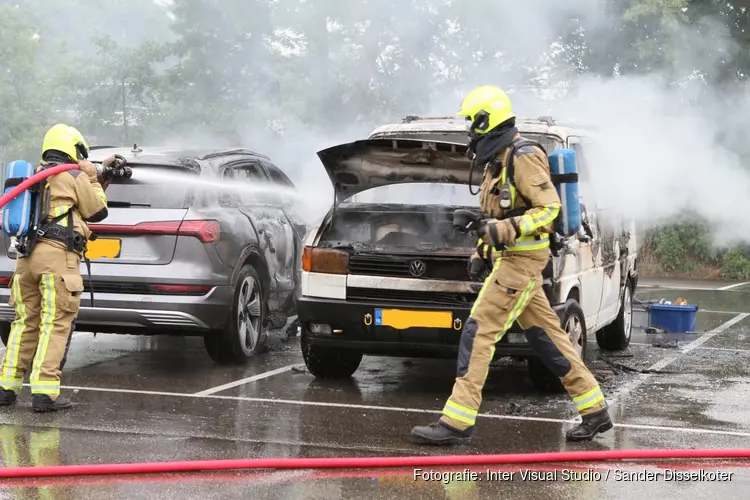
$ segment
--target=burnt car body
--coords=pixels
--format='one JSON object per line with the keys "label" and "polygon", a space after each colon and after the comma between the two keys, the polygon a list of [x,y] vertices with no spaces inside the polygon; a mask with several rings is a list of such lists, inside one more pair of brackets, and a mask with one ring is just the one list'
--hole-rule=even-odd
{"label": "burnt car body", "polygon": [[[138,148],[92,148],[91,161],[98,162],[113,154],[124,156],[133,172],[132,179],[116,179],[107,189],[109,215],[101,224],[89,224],[97,239],[89,241],[87,254],[91,261],[91,282],[83,262],[80,269],[86,285],[75,330],[101,333],[138,334],[202,335],[208,352],[217,363],[244,362],[261,349],[266,336],[266,327],[281,327],[294,312],[294,297],[301,254],[301,240],[307,228],[288,212],[295,201],[282,195],[294,189],[293,183],[267,156],[244,149],[197,151]],[[9,288],[0,288],[0,324],[3,341],[7,339],[14,312],[8,304]],[[15,267],[15,255],[8,253],[9,239],[5,235],[0,257],[0,277],[7,286]],[[89,293],[92,283],[94,294],[94,307]],[[252,189],[267,184],[263,190]]]}
{"label": "burnt car body", "polygon": [[[458,232],[452,226],[452,214],[456,208],[478,209],[478,196],[469,195],[470,163],[466,156],[467,141],[463,120],[439,118],[406,118],[403,123],[379,127],[367,139],[326,149],[317,153],[335,187],[336,203],[318,226],[307,233],[299,291],[296,298],[303,353],[309,370],[318,377],[345,377],[354,374],[364,355],[423,357],[456,357],[461,330],[482,283],[469,280],[466,261],[476,247],[476,237]],[[593,199],[581,206],[587,232],[568,239],[559,256],[552,257],[544,273],[544,290],[580,355],[585,358],[587,337],[595,333],[600,347],[616,351],[629,345],[632,321],[632,293],[638,281],[635,228],[621,219],[604,217]],[[524,137],[539,141],[549,153],[558,148],[576,148],[582,184],[589,173],[582,146],[588,139],[583,132],[542,119],[518,119],[517,126]],[[542,390],[562,391],[560,382],[542,363],[517,323],[498,343],[494,356],[527,359],[532,382]],[[479,184],[482,172],[479,166],[473,174],[473,186]]]}

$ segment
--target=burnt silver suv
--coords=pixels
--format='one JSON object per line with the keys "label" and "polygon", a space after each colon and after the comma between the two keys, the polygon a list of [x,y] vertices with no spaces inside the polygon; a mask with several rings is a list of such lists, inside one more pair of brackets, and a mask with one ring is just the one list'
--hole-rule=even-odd
{"label": "burnt silver suv", "polygon": [[[277,193],[294,189],[293,183],[268,157],[248,150],[194,151],[154,149],[141,149],[136,146],[131,150],[116,148],[94,148],[90,157],[95,163],[115,153],[125,157],[133,171],[132,179],[118,181],[108,186],[109,216],[103,223],[89,225],[98,238],[88,243],[95,303],[92,308],[89,283],[83,263],[81,269],[86,288],[75,330],[105,333],[143,334],[203,335],[208,355],[218,363],[245,362],[261,349],[266,338],[266,329],[282,327],[294,310],[294,293],[301,254],[301,239],[306,229],[300,221],[289,214],[295,200]],[[3,235],[5,241],[0,253],[0,319],[0,336],[6,344],[14,312],[8,304],[9,293],[8,284],[15,267],[15,256],[8,256],[9,239]],[[275,185],[261,191],[242,189],[242,183]],[[236,187],[230,190],[211,180],[228,179]],[[190,182],[175,182],[170,178],[175,174],[193,177]],[[160,175],[138,175],[146,171]]]}

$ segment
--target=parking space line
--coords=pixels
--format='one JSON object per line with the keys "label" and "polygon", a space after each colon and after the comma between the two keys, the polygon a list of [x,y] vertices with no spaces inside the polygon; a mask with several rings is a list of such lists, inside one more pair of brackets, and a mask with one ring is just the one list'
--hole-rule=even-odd
{"label": "parking space line", "polygon": [[749,282],[741,282],[743,283],[738,283],[718,288],[715,290],[721,291],[725,291],[740,287],[749,284]]}
{"label": "parking space line", "polygon": [[736,311],[729,311],[709,310],[699,310],[699,312],[715,314],[732,314],[734,315],[741,314],[744,312]]}
{"label": "parking space line", "polygon": [[[714,329],[702,335],[686,345],[675,354],[671,356],[666,357],[650,366],[647,370],[662,370],[679,359],[682,355],[697,349],[712,338],[733,326],[748,317],[750,313],[741,313]],[[609,406],[614,406],[616,402],[646,382],[654,374],[646,373],[631,382],[620,387],[608,401]]]}
{"label": "parking space line", "polygon": [[210,395],[255,381],[264,379],[290,371],[295,365],[288,365],[283,367],[241,379],[236,381],[211,388],[195,393],[196,396],[205,396]]}
{"label": "parking space line", "polygon": [[[750,349],[739,349],[726,348],[706,347],[701,346],[693,349],[694,350],[701,350],[718,351],[731,352],[750,353]],[[648,343],[644,343],[630,342],[629,346],[630,345],[642,346],[649,347],[653,347],[653,344]],[[684,346],[686,347],[681,347],[675,350],[680,352],[688,346]],[[596,343],[596,340],[589,340],[588,343]]]}
{"label": "parking space line", "polygon": [[657,285],[643,285],[639,284],[637,289],[646,289],[655,290],[659,289],[666,290],[685,290],[708,291],[718,291],[725,287],[720,288],[712,287],[701,287],[679,286]]}
{"label": "parking space line", "polygon": [[[134,394],[173,397],[235,401],[320,407],[342,408],[360,410],[369,410],[440,415],[443,411],[437,410],[344,403],[266,398],[221,395],[211,394],[206,395],[198,394],[112,388],[73,386],[61,386],[62,389],[71,390],[111,393]],[[701,428],[658,426],[642,424],[635,424],[613,423],[616,428],[668,431],[687,433],[724,435],[750,438],[750,432],[730,431]],[[483,418],[497,420],[511,420],[531,422],[542,422],[562,424],[574,424],[580,421],[580,417],[572,419],[563,419],[514,415],[503,415],[482,413],[477,416]]]}
{"label": "parking space line", "polygon": [[739,282],[741,283],[736,283],[719,287],[694,287],[686,285],[653,284],[639,284],[637,289],[648,289],[652,290],[656,289],[673,290],[687,290],[710,291],[728,291],[750,284],[750,282]]}

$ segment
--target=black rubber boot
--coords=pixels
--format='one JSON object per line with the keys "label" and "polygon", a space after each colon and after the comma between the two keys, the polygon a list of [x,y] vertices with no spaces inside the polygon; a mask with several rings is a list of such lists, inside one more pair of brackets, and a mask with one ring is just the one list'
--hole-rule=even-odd
{"label": "black rubber boot", "polygon": [[71,401],[67,398],[63,396],[59,396],[54,400],[47,395],[41,394],[35,394],[32,399],[32,407],[35,412],[53,412],[68,409],[73,406]]}
{"label": "black rubber boot", "polygon": [[440,446],[469,444],[473,433],[473,427],[463,431],[453,428],[439,421],[425,426],[416,426],[411,430],[411,435],[420,444],[436,445]]}
{"label": "black rubber boot", "polygon": [[593,439],[599,433],[605,432],[613,428],[613,424],[610,418],[607,406],[597,412],[582,416],[582,422],[567,432],[566,437],[567,441],[584,441]]}
{"label": "black rubber boot", "polygon": [[16,393],[13,391],[0,388],[0,406],[9,406],[16,402],[17,397]]}

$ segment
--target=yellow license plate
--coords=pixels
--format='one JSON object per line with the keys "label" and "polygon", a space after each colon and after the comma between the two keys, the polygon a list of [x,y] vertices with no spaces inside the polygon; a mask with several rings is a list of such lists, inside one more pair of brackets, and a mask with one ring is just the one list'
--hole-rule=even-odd
{"label": "yellow license plate", "polygon": [[388,326],[397,329],[404,329],[416,327],[431,328],[452,328],[453,320],[452,312],[448,311],[422,311],[391,309],[375,309],[375,326]]}
{"label": "yellow license plate", "polygon": [[113,259],[120,257],[121,247],[121,239],[106,239],[98,238],[95,240],[88,241],[87,248],[86,257],[91,260],[104,258]]}

